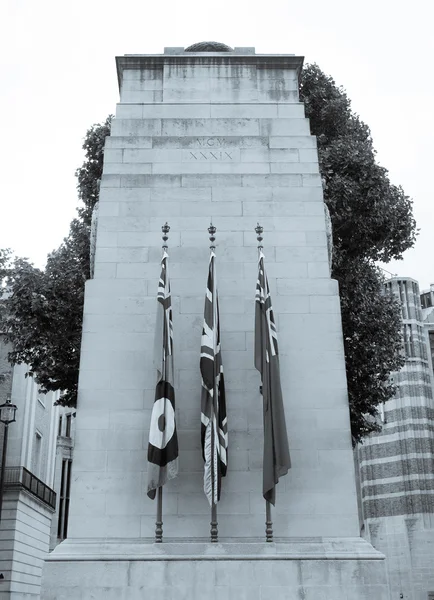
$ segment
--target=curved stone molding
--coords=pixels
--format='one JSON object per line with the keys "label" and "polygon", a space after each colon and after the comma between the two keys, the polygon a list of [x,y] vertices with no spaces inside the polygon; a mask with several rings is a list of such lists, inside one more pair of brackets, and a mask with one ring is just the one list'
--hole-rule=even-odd
{"label": "curved stone molding", "polygon": [[213,41],[204,41],[202,42],[196,43],[186,48],[184,52],[232,52],[233,50],[232,48],[225,44]]}

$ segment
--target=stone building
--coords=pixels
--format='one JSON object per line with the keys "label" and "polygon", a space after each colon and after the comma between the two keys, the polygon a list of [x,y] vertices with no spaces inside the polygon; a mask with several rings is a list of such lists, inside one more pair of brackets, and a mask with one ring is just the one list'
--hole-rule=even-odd
{"label": "stone building", "polygon": [[396,396],[385,405],[382,414],[382,433],[368,437],[358,449],[363,517],[366,537],[376,548],[385,554],[389,577],[391,598],[404,598],[410,600],[428,600],[428,592],[434,592],[434,418],[432,350],[434,346],[433,298],[434,286],[427,292],[420,294],[418,283],[410,278],[394,278],[386,283],[386,292],[394,295],[401,301],[403,337],[404,367],[392,377],[397,386]]}
{"label": "stone building", "polygon": [[[55,457],[63,452],[62,447],[69,442],[65,437],[58,438],[59,418],[72,419],[71,411],[53,405],[59,393],[38,394],[38,386],[31,377],[25,377],[27,365],[11,366],[6,359],[10,348],[0,336],[0,404],[5,402],[8,396],[17,407],[16,420],[9,427],[5,477],[5,487],[0,527],[1,544],[0,565],[0,598],[12,598],[37,597],[40,589],[41,569],[50,545],[50,531],[52,527],[51,546],[58,542],[57,526],[58,518],[51,519],[56,507],[56,490],[61,490],[62,461]],[[0,462],[2,458],[4,427],[0,423]],[[61,540],[65,530],[65,509],[59,530]],[[61,502],[62,494],[57,493],[57,508]],[[69,427],[72,436],[73,428],[72,423]],[[64,437],[67,432],[63,429]]]}

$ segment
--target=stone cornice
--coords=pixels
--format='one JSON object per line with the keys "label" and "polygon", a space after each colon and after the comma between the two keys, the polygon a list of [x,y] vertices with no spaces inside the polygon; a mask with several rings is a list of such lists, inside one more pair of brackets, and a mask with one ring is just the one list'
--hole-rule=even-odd
{"label": "stone cornice", "polygon": [[215,52],[192,53],[186,53],[173,55],[167,54],[153,55],[126,55],[116,57],[116,64],[119,88],[120,90],[122,83],[124,70],[158,69],[165,65],[186,66],[198,65],[207,66],[227,66],[231,65],[242,66],[255,66],[259,69],[269,69],[276,68],[296,70],[298,76],[303,65],[304,57],[292,55],[272,55],[244,54],[235,54],[224,52]]}

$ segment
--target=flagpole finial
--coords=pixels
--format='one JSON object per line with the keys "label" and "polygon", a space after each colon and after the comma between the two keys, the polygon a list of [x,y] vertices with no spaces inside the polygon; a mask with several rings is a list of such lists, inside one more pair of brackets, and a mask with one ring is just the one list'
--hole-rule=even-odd
{"label": "flagpole finial", "polygon": [[170,230],[170,227],[167,222],[162,226],[163,237],[162,235],[163,243],[163,247],[162,245],[163,250],[167,250],[168,246],[167,247],[168,234]]}
{"label": "flagpole finial", "polygon": [[258,249],[261,250],[263,249],[262,243],[263,239],[262,235],[263,231],[263,228],[258,222],[257,225],[255,229],[256,235],[257,233]]}
{"label": "flagpole finial", "polygon": [[215,244],[214,246],[215,239],[216,227],[214,227],[212,223],[211,221],[210,226],[208,229],[210,242],[211,242],[210,248],[211,250],[215,250]]}

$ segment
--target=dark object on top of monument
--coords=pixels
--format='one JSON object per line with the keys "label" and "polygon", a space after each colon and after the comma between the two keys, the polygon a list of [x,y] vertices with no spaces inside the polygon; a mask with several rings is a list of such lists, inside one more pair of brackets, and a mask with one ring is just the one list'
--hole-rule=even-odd
{"label": "dark object on top of monument", "polygon": [[217,42],[211,41],[203,41],[205,42],[200,42],[192,45],[186,48],[184,52],[232,52],[233,48],[230,47],[225,44]]}

